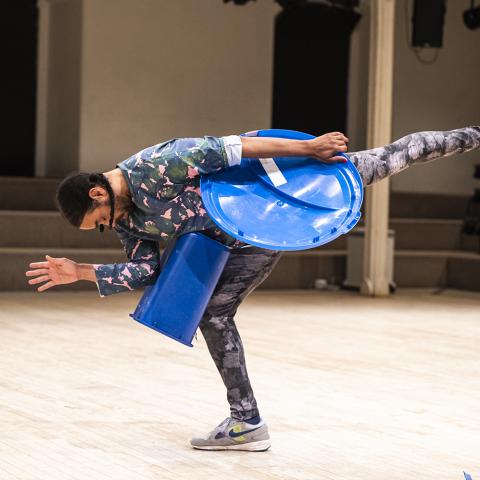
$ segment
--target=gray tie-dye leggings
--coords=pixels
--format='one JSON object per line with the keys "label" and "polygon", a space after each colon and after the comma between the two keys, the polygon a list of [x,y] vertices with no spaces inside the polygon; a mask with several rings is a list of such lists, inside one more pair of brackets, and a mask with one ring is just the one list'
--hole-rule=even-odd
{"label": "gray tie-dye leggings", "polygon": [[[246,420],[260,415],[247,372],[242,342],[234,321],[236,311],[243,299],[261,283],[271,272],[279,260],[281,252],[252,247],[233,250],[200,324],[200,328],[205,339],[210,353],[219,371],[227,390],[227,395],[232,417],[239,420]],[[403,170],[412,165],[447,156],[480,148],[480,127],[468,127],[445,132],[437,131],[418,132],[408,135],[387,146],[348,154],[350,159],[359,171],[363,181],[363,186],[367,186]]]}

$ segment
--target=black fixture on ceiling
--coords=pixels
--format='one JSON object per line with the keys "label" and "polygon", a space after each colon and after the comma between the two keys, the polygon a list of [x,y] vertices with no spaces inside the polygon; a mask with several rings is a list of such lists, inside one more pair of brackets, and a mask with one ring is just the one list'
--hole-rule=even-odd
{"label": "black fixture on ceiling", "polygon": [[463,13],[463,19],[464,23],[468,28],[472,30],[480,28],[480,6],[475,6],[474,0],[471,0],[471,4],[469,9],[465,10]]}
{"label": "black fixture on ceiling", "polygon": [[[317,3],[330,4],[330,6],[342,8],[347,9],[351,9],[355,8],[359,6],[360,0],[322,0],[324,1],[316,0],[273,0],[277,3],[283,8],[289,8],[302,6],[308,3]],[[231,2],[237,5],[242,6],[252,1],[257,1],[255,0],[223,0],[223,3],[227,3]]]}
{"label": "black fixture on ceiling", "polygon": [[242,6],[246,4],[251,1],[255,1],[253,0],[223,0],[224,3],[227,3],[231,1],[236,5],[238,5]]}

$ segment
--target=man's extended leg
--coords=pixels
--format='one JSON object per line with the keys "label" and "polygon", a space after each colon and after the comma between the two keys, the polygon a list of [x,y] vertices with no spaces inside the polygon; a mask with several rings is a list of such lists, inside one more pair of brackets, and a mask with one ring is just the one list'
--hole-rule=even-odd
{"label": "man's extended leg", "polygon": [[245,297],[267,278],[280,258],[281,252],[249,247],[249,248],[233,250],[216,287],[200,325],[201,330],[213,359],[227,389],[227,396],[230,406],[231,417],[227,419],[206,436],[193,439],[192,444],[195,448],[212,449],[229,449],[264,450],[270,446],[267,427],[260,418],[258,408],[248,376],[242,342],[234,321],[234,316],[238,307]]}
{"label": "man's extended leg", "polygon": [[428,162],[437,158],[444,157],[473,150],[480,149],[480,126],[473,126],[447,131],[427,131],[412,133],[386,146],[358,152],[348,153],[349,157],[356,167],[362,178],[364,186],[369,185],[401,171],[415,164]]}

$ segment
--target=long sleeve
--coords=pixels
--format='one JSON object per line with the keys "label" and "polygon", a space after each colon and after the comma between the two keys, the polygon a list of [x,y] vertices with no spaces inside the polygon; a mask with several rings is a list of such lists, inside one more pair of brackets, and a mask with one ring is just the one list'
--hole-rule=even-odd
{"label": "long sleeve", "polygon": [[174,139],[158,148],[154,148],[151,154],[151,161],[157,159],[161,169],[160,173],[167,181],[173,184],[181,184],[188,183],[191,179],[203,174],[212,173],[240,163],[242,144],[239,136],[232,135],[224,137],[216,137],[208,136],[196,138],[184,138]]}
{"label": "long sleeve", "polygon": [[126,291],[130,291],[154,283],[158,275],[160,268],[160,264],[158,243],[154,241],[141,239],[120,231],[118,233],[129,261],[125,263],[105,264],[93,264],[95,272],[99,293],[101,297]]}

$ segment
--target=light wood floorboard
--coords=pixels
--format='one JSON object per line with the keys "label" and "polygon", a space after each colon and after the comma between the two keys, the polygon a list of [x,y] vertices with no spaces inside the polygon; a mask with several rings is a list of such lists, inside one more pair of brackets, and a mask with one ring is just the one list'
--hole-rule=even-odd
{"label": "light wood floorboard", "polygon": [[262,414],[269,424],[273,448],[264,453],[194,451],[187,442],[193,434],[207,432],[228,415],[224,389],[201,335],[192,350],[135,322],[129,317],[140,297],[138,292],[101,298],[94,292],[57,292],[53,290],[40,294],[33,292],[0,292],[0,480],[128,480],[240,478],[256,480],[357,480],[462,479],[464,469],[480,480],[480,294],[460,292],[401,291],[387,299],[364,298],[349,292],[286,291],[279,292],[257,291],[244,302],[236,318],[246,348],[248,368]]}

